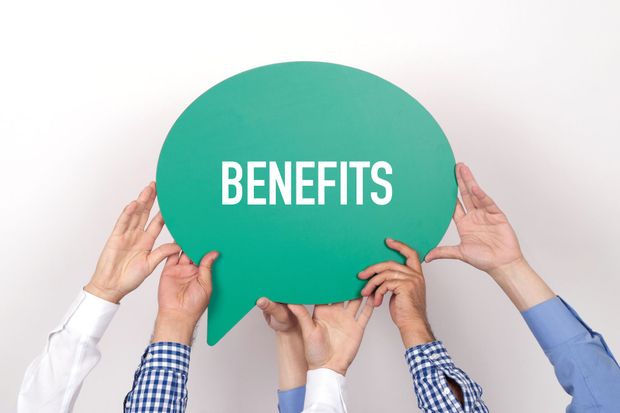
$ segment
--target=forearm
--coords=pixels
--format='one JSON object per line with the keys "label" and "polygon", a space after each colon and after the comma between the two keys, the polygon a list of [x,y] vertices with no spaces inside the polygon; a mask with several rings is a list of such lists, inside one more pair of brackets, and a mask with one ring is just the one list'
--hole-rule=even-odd
{"label": "forearm", "polygon": [[303,340],[299,332],[284,333],[278,332],[276,335],[279,372],[279,390],[288,390],[302,386],[306,384],[306,377],[308,368],[304,353],[304,349]]}
{"label": "forearm", "polygon": [[[401,338],[406,349],[408,349],[435,341],[434,335],[428,322],[426,320],[400,329]],[[454,380],[447,376],[447,383],[449,388],[458,401],[462,406],[464,401],[462,389]]]}
{"label": "forearm", "polygon": [[151,343],[162,342],[171,342],[180,343],[189,346],[192,344],[194,331],[198,321],[183,314],[178,312],[168,310],[166,311],[159,311],[156,320]]}
{"label": "forearm", "polygon": [[428,343],[436,340],[429,324],[426,320],[421,320],[403,324],[405,325],[399,327],[399,330],[405,349]]}
{"label": "forearm", "polygon": [[461,413],[465,411],[475,413],[487,413],[488,411],[482,399],[482,388],[463,371],[456,367],[440,341],[434,341],[408,348],[405,354],[413,380],[418,406],[424,413],[435,413],[440,412]]}
{"label": "forearm", "polygon": [[536,305],[553,298],[556,295],[540,276],[532,269],[524,258],[522,258],[514,262],[488,272],[521,313]]}
{"label": "forearm", "polygon": [[308,368],[304,353],[304,347],[301,334],[297,332],[289,333],[282,333],[276,333],[279,373],[278,407],[279,413],[299,413],[303,411],[306,391],[306,377]]}

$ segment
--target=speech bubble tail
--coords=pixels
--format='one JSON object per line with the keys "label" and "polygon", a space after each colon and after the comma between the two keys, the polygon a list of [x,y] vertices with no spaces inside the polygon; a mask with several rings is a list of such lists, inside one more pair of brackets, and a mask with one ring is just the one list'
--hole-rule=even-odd
{"label": "speech bubble tail", "polygon": [[254,295],[249,295],[241,297],[238,289],[235,289],[235,294],[227,295],[223,289],[216,293],[214,291],[207,313],[207,345],[214,346],[223,337],[254,307],[256,299]]}

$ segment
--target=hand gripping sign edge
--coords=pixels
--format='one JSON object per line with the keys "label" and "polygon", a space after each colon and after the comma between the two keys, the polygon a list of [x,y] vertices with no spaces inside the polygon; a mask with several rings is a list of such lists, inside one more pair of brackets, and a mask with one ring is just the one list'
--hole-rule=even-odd
{"label": "hand gripping sign edge", "polygon": [[[364,283],[356,277],[358,271],[375,262],[400,258],[382,244],[385,236],[403,240],[419,251],[421,258],[441,240],[449,224],[456,200],[453,151],[437,122],[415,99],[393,84],[367,72],[341,65],[317,62],[290,62],[259,67],[236,75],[212,87],[193,102],[179,117],[171,129],[161,150],[157,170],[159,204],[170,233],[196,264],[207,251],[218,250],[221,254],[213,269],[213,292],[208,310],[208,344],[214,345],[252,308],[259,297],[266,296],[275,301],[304,304],[317,304],[343,301],[359,297]],[[243,178],[230,184],[234,174],[222,167],[227,161]],[[242,198],[235,198],[235,190],[241,189]],[[225,198],[222,189],[232,191]]]}

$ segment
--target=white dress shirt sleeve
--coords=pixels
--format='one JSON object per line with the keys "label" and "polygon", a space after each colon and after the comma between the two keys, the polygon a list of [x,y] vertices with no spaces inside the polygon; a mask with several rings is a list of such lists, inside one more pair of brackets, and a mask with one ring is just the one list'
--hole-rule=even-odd
{"label": "white dress shirt sleeve", "polygon": [[71,411],[84,380],[101,358],[97,345],[119,306],[88,293],[82,290],[71,306],[60,325],[50,333],[44,350],[27,368],[18,396],[18,413],[67,413]]}
{"label": "white dress shirt sleeve", "polygon": [[342,375],[330,369],[325,368],[321,368],[307,371],[307,377],[306,392],[303,413],[346,413],[347,411],[344,399],[345,383],[345,377]]}

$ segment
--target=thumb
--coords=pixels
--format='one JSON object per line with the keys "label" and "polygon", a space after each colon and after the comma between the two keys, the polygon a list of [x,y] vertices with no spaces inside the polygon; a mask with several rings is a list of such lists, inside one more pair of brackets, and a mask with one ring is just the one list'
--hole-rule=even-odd
{"label": "thumb", "polygon": [[210,286],[212,285],[212,268],[215,261],[219,256],[219,252],[215,251],[212,251],[208,253],[201,259],[199,267],[199,273],[198,275],[199,279],[207,285]]}
{"label": "thumb", "polygon": [[165,258],[179,253],[181,249],[180,246],[175,243],[166,243],[168,244],[163,244],[150,252],[147,258],[150,273],[154,271],[155,269]]}
{"label": "thumb", "polygon": [[425,262],[430,262],[437,259],[454,259],[463,260],[463,256],[460,250],[459,246],[440,246],[435,248],[428,253],[425,258]]}
{"label": "thumb", "polygon": [[282,304],[274,302],[265,297],[261,297],[257,302],[257,306],[262,310],[265,315],[268,315],[274,318],[278,321],[282,322],[286,321],[288,314],[286,307]]}
{"label": "thumb", "polygon": [[310,314],[304,305],[294,304],[287,304],[289,309],[297,318],[300,324],[301,329],[303,334],[307,333],[314,327],[314,323]]}

